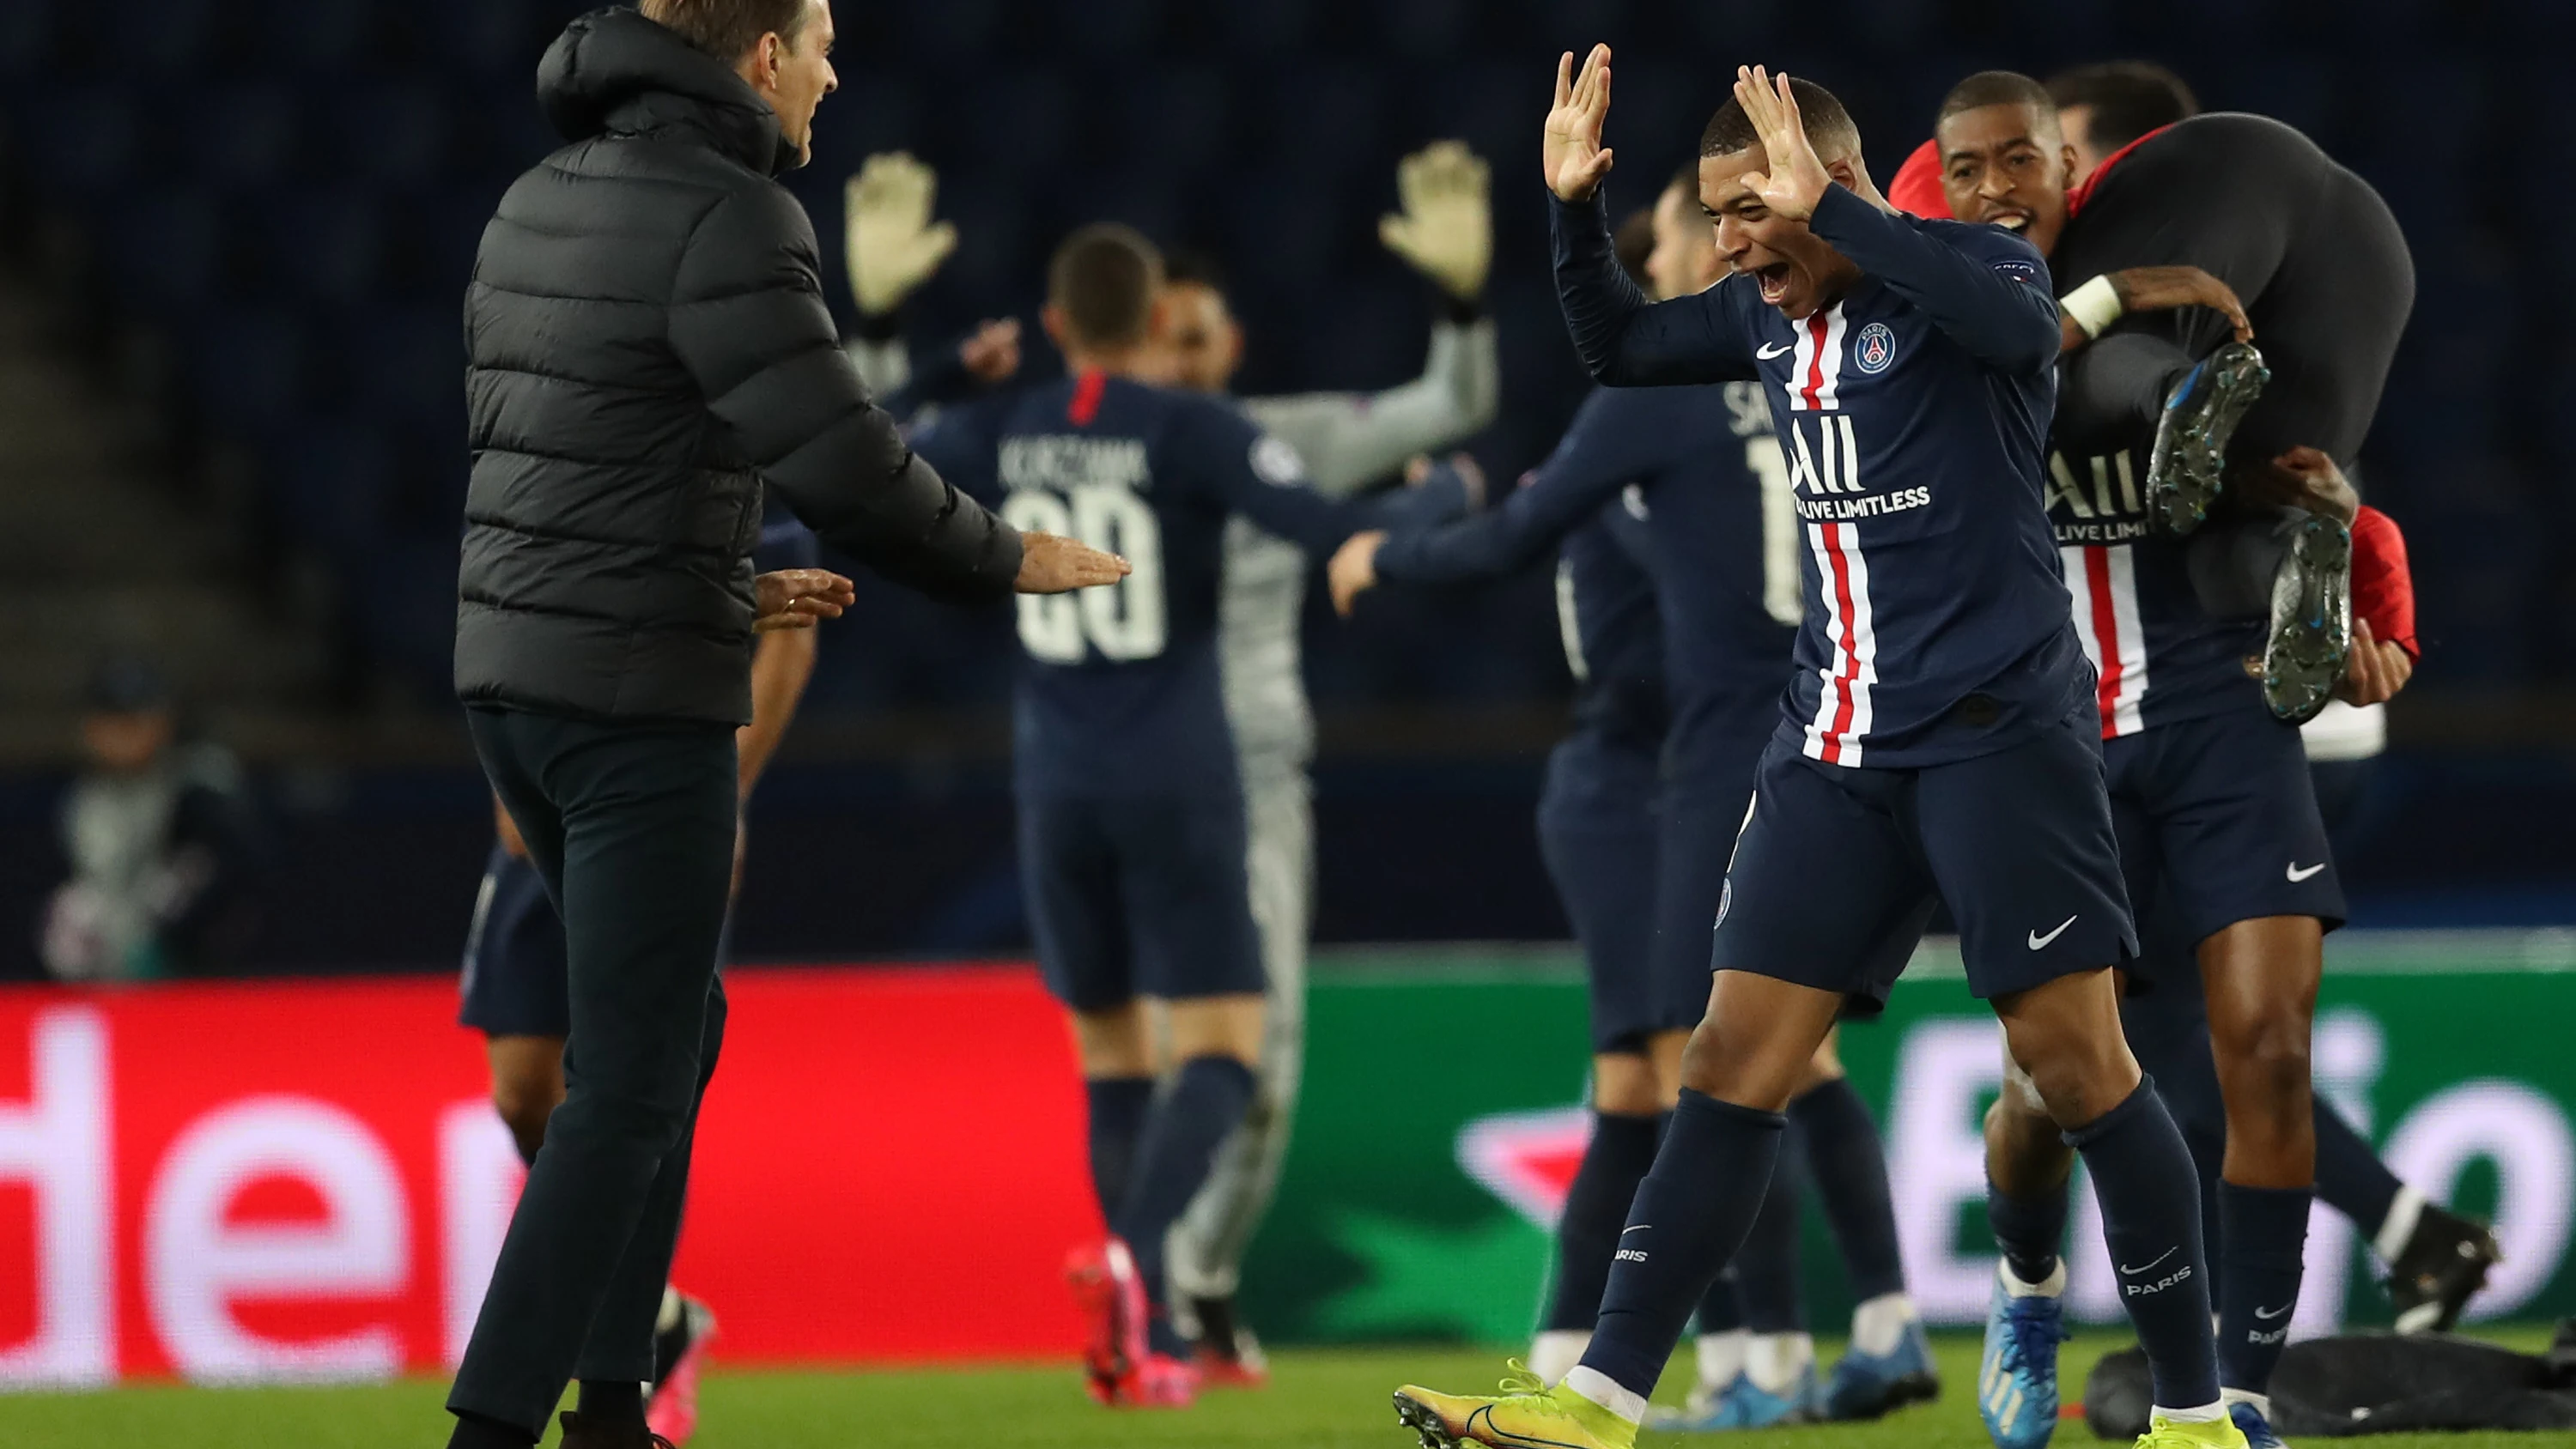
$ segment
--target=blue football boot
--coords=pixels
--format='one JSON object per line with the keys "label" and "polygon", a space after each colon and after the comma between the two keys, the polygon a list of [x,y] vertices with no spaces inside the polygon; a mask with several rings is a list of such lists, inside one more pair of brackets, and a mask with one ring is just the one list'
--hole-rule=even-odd
{"label": "blue football boot", "polygon": [[2284,1442],[2269,1424],[2262,1408],[2255,1403],[2239,1399],[2228,1406],[2229,1417],[2242,1433],[2250,1449],[2286,1449]]}
{"label": "blue football boot", "polygon": [[2200,526],[2224,485],[2225,453],[2237,427],[2271,377],[2259,351],[2248,343],[2228,342],[2197,363],[2168,393],[2158,426],[2145,485],[2145,511],[2154,530],[2167,537],[2182,537]]}
{"label": "blue football boot", "polygon": [[1815,1369],[1810,1364],[1785,1394],[1775,1394],[1756,1385],[1749,1375],[1741,1373],[1719,1392],[1703,1401],[1696,1396],[1690,1409],[1650,1408],[1644,1426],[1662,1432],[1711,1432],[1759,1429],[1814,1422],[1822,1415]]}
{"label": "blue football boot", "polygon": [[1980,1415],[1997,1449],[2045,1449],[2059,1418],[2058,1346],[2068,1338],[2061,1297],[2008,1295],[1999,1277],[1992,1294],[1979,1375],[1978,1404]]}
{"label": "blue football boot", "polygon": [[1909,1324],[1894,1350],[1882,1356],[1848,1350],[1833,1366],[1822,1395],[1822,1417],[1835,1421],[1872,1420],[1907,1404],[1936,1400],[1940,1391],[1939,1377],[1922,1323],[1918,1320]]}

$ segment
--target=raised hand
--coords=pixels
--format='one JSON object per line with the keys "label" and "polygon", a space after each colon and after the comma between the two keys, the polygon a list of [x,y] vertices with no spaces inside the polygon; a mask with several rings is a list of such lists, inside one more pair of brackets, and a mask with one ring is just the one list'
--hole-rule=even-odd
{"label": "raised hand", "polygon": [[846,256],[853,293],[860,311],[873,316],[891,312],[938,269],[958,243],[954,224],[932,221],[936,192],[936,174],[929,166],[902,152],[872,154],[845,186]]}
{"label": "raised hand", "polygon": [[1023,561],[1014,584],[1017,594],[1053,594],[1115,583],[1129,574],[1131,565],[1123,558],[1066,537],[1027,530],[1022,533]]}
{"label": "raised hand", "polygon": [[2413,661],[2404,648],[2393,642],[2377,641],[2367,621],[2355,617],[2347,674],[2335,693],[2351,704],[2363,706],[2384,703],[2403,690],[2411,677]]}
{"label": "raised hand", "polygon": [[854,584],[848,578],[824,569],[787,569],[759,575],[755,579],[757,610],[754,628],[758,631],[812,628],[821,620],[839,617],[847,606],[855,602]]}
{"label": "raised hand", "polygon": [[1764,67],[1740,67],[1734,91],[1764,148],[1770,171],[1745,173],[1739,180],[1760,197],[1772,214],[1798,222],[1810,218],[1832,180],[1810,142],[1787,73],[1773,77]]}
{"label": "raised hand", "polygon": [[1017,372],[1021,364],[1021,323],[1014,318],[984,321],[958,345],[962,366],[981,384],[991,386],[1007,380]]}
{"label": "raised hand", "polygon": [[1560,199],[1573,204],[1590,198],[1613,165],[1613,153],[1600,144],[1610,99],[1610,48],[1597,44],[1585,59],[1579,75],[1575,74],[1573,53],[1562,54],[1556,77],[1554,102],[1545,122],[1543,162],[1547,184]]}
{"label": "raised hand", "polygon": [[1404,210],[1381,218],[1380,237],[1386,246],[1461,301],[1472,302],[1482,293],[1491,264],[1492,242],[1489,171],[1485,162],[1459,141],[1445,139],[1404,158],[1399,167],[1399,192]]}

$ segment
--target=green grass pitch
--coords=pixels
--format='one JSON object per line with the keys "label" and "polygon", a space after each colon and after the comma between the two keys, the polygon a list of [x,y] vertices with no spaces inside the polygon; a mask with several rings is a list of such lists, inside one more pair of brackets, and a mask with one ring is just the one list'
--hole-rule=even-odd
{"label": "green grass pitch", "polygon": [[[1263,1392],[1212,1394],[1189,1412],[1111,1413],[1086,1401],[1070,1366],[884,1372],[711,1372],[702,1394],[702,1427],[691,1449],[1130,1449],[1413,1449],[1414,1437],[1394,1423],[1388,1393],[1408,1379],[1456,1392],[1489,1385],[1503,1372],[1501,1352],[1402,1347],[1280,1352],[1273,1386]],[[0,1397],[0,1444],[10,1449],[177,1449],[440,1449],[447,1427],[439,1382],[411,1381],[364,1388],[226,1390],[152,1386],[95,1394]],[[1978,1347],[1971,1335],[1938,1338],[1944,1397],[1873,1424],[1816,1426],[1728,1436],[1645,1436],[1646,1446],[1720,1442],[1759,1449],[1987,1449],[1971,1398]],[[2364,1442],[2382,1449],[2538,1449],[2533,1435],[2380,1436]],[[2069,1344],[2065,1364],[2070,1394],[2098,1356],[2124,1340],[2097,1334]],[[2072,1449],[2097,1443],[2079,1421],[2063,1425],[2057,1443]],[[1678,1360],[1663,1389],[1676,1397],[1687,1387],[1687,1360]],[[2543,1336],[2534,1331],[2499,1335],[2523,1347],[2537,1347]]]}

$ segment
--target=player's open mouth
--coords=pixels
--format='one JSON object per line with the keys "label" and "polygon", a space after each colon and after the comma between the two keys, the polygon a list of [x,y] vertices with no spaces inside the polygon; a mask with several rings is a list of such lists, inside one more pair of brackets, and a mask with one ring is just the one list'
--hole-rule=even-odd
{"label": "player's open mouth", "polygon": [[2026,230],[2032,221],[2032,214],[2025,210],[2014,209],[1991,213],[1985,218],[1986,222],[2018,233]]}
{"label": "player's open mouth", "polygon": [[1780,261],[1758,269],[1754,272],[1763,302],[1775,306],[1784,299],[1789,289],[1793,270],[1789,262]]}

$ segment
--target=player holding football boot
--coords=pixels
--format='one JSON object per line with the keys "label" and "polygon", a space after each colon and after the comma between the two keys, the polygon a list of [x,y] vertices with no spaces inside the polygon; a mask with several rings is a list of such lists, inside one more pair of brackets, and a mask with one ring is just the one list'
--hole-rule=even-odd
{"label": "player holding football boot", "polygon": [[[512,820],[495,800],[496,842],[476,900],[464,954],[459,1022],[486,1035],[492,1100],[524,1163],[533,1164],[552,1114],[565,1096],[564,1050],[570,1015],[564,929]],[[814,666],[817,640],[809,627],[772,627],[759,634],[752,661],[753,720],[738,735],[740,796],[746,802],[792,720]],[[656,1327],[654,1379],[645,1392],[645,1416],[649,1431],[677,1444],[685,1443],[696,1427],[698,1379],[718,1324],[706,1304],[667,1286]],[[784,581],[834,578],[817,567],[818,543],[803,525],[780,510],[764,528],[753,556],[756,573]]]}
{"label": "player holding football boot", "polygon": [[2220,1406],[2189,1151],[2119,1036],[2110,967],[2134,954],[2088,685],[2041,499],[2059,327],[2041,258],[2001,231],[1895,216],[1869,181],[1849,114],[1823,89],[1749,69],[1703,136],[1700,195],[1734,275],[1705,294],[1650,306],[1612,265],[1597,190],[1612,161],[1599,142],[1610,86],[1607,47],[1596,47],[1578,79],[1565,56],[1546,133],[1560,297],[1586,365],[1614,387],[1760,379],[1791,465],[1808,553],[1796,668],[1732,863],[1715,939],[1710,1006],[1686,1053],[1681,1104],[1636,1199],[1585,1360],[1553,1391],[1515,1382],[1498,1399],[1399,1390],[1398,1415],[1428,1443],[1626,1449],[1691,1306],[1742,1241],[1779,1148],[1781,1109],[1842,1010],[1883,1001],[1939,899],[1958,917],[1972,990],[1992,1000],[2014,1050],[2100,1185],[2110,1246],[2154,1379],[2149,1449],[2243,1444]]}
{"label": "player holding football boot", "polygon": [[[1161,257],[1126,227],[1091,226],[1069,238],[1052,261],[1044,321],[1071,374],[1059,381],[948,409],[912,439],[917,452],[1011,519],[1038,521],[1125,555],[1133,572],[1086,603],[1019,610],[1014,760],[1022,872],[1040,969],[1071,1018],[1088,1097],[1091,1165],[1109,1237],[1070,1266],[1091,1331],[1085,1362],[1095,1398],[1121,1406],[1180,1406],[1194,1399],[1199,1377],[1164,1307],[1166,1238],[1253,1101],[1262,1039],[1264,973],[1248,896],[1243,782],[1225,712],[1218,644],[1225,529],[1238,514],[1303,547],[1328,550],[1370,523],[1463,511],[1472,485],[1452,470],[1382,506],[1333,502],[1306,486],[1300,459],[1222,400],[1149,382],[1165,375]],[[1146,1002],[1161,1003],[1176,1067],[1161,1092]]]}
{"label": "player holding football boot", "polygon": [[[1600,388],[1586,401],[1556,452],[1493,511],[1437,530],[1354,538],[1331,564],[1339,607],[1380,578],[1444,584],[1498,577],[1525,566],[1614,508],[1640,540],[1663,617],[1672,721],[1663,745],[1660,862],[1642,980],[1618,983],[1622,952],[1594,952],[1597,1127],[1560,1226],[1558,1271],[1531,1367],[1551,1383],[1577,1362],[1588,1339],[1630,1201],[1653,1157],[1657,1114],[1673,1110],[1682,1052],[1706,1002],[1708,930],[1721,909],[1726,868],[1778,710],[1798,609],[1800,543],[1791,479],[1758,384],[1743,381],[1692,388]],[[1798,1144],[1774,1182],[1732,1276],[1703,1303],[1693,1408],[1662,1428],[1750,1428],[1814,1417],[1869,1418],[1937,1392],[1937,1376],[1905,1287],[1881,1141],[1828,1041],[1787,1109]],[[1816,1177],[1857,1297],[1852,1346],[1820,1391],[1798,1286],[1797,1177],[1805,1169]],[[1725,272],[1697,203],[1696,168],[1666,187],[1652,213],[1653,243],[1641,265],[1654,292],[1667,299],[1701,293]],[[1576,923],[1631,920],[1629,865],[1549,842],[1542,841]]]}
{"label": "player holding football boot", "polygon": [[[2100,730],[2131,901],[2159,904],[2196,951],[2225,1113],[2225,1159],[2215,1201],[2223,1255],[2219,1287],[2221,1380],[2237,1422],[2258,1446],[2270,1437],[2266,1392],[2297,1297],[2302,1247],[2316,1180],[2315,1114],[2306,1056],[2324,935],[2345,912],[2299,739],[2272,719],[2280,698],[2246,677],[2246,660],[2263,648],[2259,625],[2212,614],[2174,521],[2205,506],[2191,488],[2223,481],[2217,468],[2165,469],[2189,405],[2146,408],[2138,378],[2148,363],[2182,367],[2181,395],[2235,365],[2225,347],[2277,321],[2284,336],[2270,354],[2284,384],[2242,416],[2244,440],[2274,442],[2267,472],[2312,499],[2352,497],[2333,456],[2305,443],[2319,437],[2349,456],[2369,418],[2412,291],[2403,245],[2364,224],[2387,216],[2376,195],[2284,127],[2244,117],[2205,117],[2155,134],[2094,174],[2091,198],[2065,190],[2074,161],[2045,88],[2012,72],[1983,72],[1954,87],[1935,127],[1949,212],[2012,224],[2057,262],[2072,329],[2048,501],[2079,626],[2098,675]],[[2030,1449],[2054,1431],[2055,1256],[2066,1162],[2022,1093],[2009,1091],[1989,1122],[1990,1216],[2007,1251],[1995,1292],[1979,1406],[1999,1445]],[[2154,311],[2106,337],[2109,320],[2138,301],[2137,269],[2201,266],[2223,286],[2232,271],[2253,301]],[[2250,203],[2258,175],[2275,194],[2267,208],[2196,206],[2165,188],[2114,187],[2176,147],[2248,175],[2193,185]],[[2307,560],[2309,578],[2339,578],[2350,547],[2342,521],[2305,515],[2293,523],[2293,550],[2331,549]],[[2188,317],[2239,338],[2202,360],[2153,329]],[[2380,656],[2364,627],[2346,688],[2384,699]],[[2280,211],[2308,205],[2365,257],[2357,265]],[[2341,278],[2395,276],[2365,316],[2343,316],[2357,299]],[[2258,271],[2252,243],[2215,241],[2240,229],[2272,238]],[[2170,237],[2176,216],[2209,223],[2179,246]],[[2233,149],[2217,154],[2197,127],[2225,126]],[[2316,355],[2331,330],[2349,351],[2331,364]],[[2149,980],[2153,959],[2132,968],[2132,983]],[[2313,311],[2330,302],[2338,320],[2321,325]]]}

